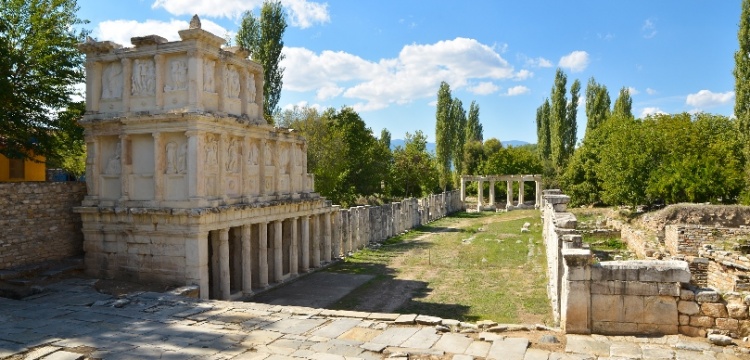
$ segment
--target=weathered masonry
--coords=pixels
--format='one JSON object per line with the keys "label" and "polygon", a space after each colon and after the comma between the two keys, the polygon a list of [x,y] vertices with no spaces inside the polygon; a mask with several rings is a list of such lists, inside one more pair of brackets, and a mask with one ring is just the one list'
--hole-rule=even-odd
{"label": "weathered masonry", "polygon": [[170,42],[156,35],[132,38],[132,47],[126,48],[111,42],[89,40],[79,46],[87,57],[87,110],[81,124],[84,128],[88,152],[86,163],[87,196],[75,211],[81,214],[86,270],[93,276],[199,286],[201,298],[228,299],[250,294],[273,283],[279,283],[365,246],[369,241],[378,241],[461,208],[457,192],[445,193],[422,200],[411,199],[378,207],[356,207],[344,211],[315,193],[313,176],[307,173],[307,148],[305,140],[292,130],[269,126],[262,116],[263,92],[263,69],[240,50],[220,48],[225,40],[201,29],[198,17],[192,19],[190,29],[179,31],[181,41]]}
{"label": "weathered masonry", "polygon": [[[460,181],[461,201],[465,201],[465,196],[466,182],[476,181],[478,183],[477,200],[477,211],[496,209],[495,186],[495,182],[506,182],[507,190],[505,209],[510,210],[516,208],[525,208],[524,199],[524,182],[535,182],[535,203],[534,207],[538,208],[540,206],[542,193],[541,189],[542,185],[542,175],[493,175],[489,176],[471,175],[463,175]],[[489,201],[485,203],[483,194],[484,183],[489,183]],[[513,182],[518,182],[519,194],[518,192],[517,202],[514,202],[513,187]]]}

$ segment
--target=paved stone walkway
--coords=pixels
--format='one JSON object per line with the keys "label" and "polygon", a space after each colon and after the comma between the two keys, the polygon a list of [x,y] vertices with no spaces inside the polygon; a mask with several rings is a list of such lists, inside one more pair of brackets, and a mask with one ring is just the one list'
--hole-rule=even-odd
{"label": "paved stone walkway", "polygon": [[255,303],[203,301],[168,294],[144,292],[119,299],[93,291],[92,280],[69,279],[48,287],[47,291],[21,301],[0,298],[0,359],[35,359],[58,360],[91,359],[371,359],[391,358],[412,359],[461,359],[546,360],[569,359],[750,359],[747,348],[712,346],[704,340],[675,336],[651,338],[557,335],[566,345],[543,345],[535,342],[539,334],[536,330],[508,333],[499,331],[516,330],[524,326],[495,326],[491,323],[469,324],[427,316],[353,312]]}

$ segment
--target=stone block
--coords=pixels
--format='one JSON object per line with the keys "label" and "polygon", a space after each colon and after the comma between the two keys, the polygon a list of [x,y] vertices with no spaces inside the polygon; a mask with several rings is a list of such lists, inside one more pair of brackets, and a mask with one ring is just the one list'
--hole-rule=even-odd
{"label": "stone block", "polygon": [[719,293],[713,290],[699,290],[695,295],[695,300],[699,303],[716,303],[721,301],[721,297]]}
{"label": "stone block", "polygon": [[741,294],[737,292],[725,292],[722,297],[724,301],[728,304],[742,304],[743,302],[743,298]]}
{"label": "stone block", "polygon": [[702,328],[698,327],[690,326],[679,326],[679,333],[682,334],[692,337],[697,337],[701,338],[706,336],[706,330]]}
{"label": "stone block", "polygon": [[742,303],[736,304],[727,304],[726,307],[729,317],[736,319],[741,320],[747,319],[748,315],[748,307]]}
{"label": "stone block", "polygon": [[727,318],[716,318],[715,320],[715,324],[716,328],[723,330],[734,331],[738,331],[739,329],[739,320],[735,319]]}
{"label": "stone block", "polygon": [[750,336],[750,320],[740,320],[739,323],[739,335],[743,337],[748,336]]}
{"label": "stone block", "polygon": [[698,314],[700,311],[700,307],[696,302],[692,301],[679,301],[678,304],[678,310],[680,314],[693,315]]}
{"label": "stone block", "polygon": [[685,289],[681,289],[680,292],[679,297],[680,295],[680,300],[689,301],[695,300],[695,293],[691,290]]}
{"label": "stone block", "polygon": [[714,326],[714,318],[707,316],[691,316],[690,321],[690,326],[698,327],[703,328],[710,328]]}
{"label": "stone block", "polygon": [[[643,322],[647,324],[668,325],[678,326],[678,319],[677,302],[674,297],[668,296],[656,296],[652,297],[643,297]],[[676,333],[676,329],[671,333]]]}
{"label": "stone block", "polygon": [[727,309],[725,305],[721,303],[701,303],[701,314],[706,316],[710,316],[716,318],[724,317],[728,317]]}
{"label": "stone block", "polygon": [[681,292],[680,283],[658,283],[658,294],[661,295],[675,296],[676,297],[681,295]]}
{"label": "stone block", "polygon": [[637,330],[636,334],[655,335],[669,335],[678,334],[678,324],[643,324],[639,323],[637,326]]}
{"label": "stone block", "polygon": [[680,314],[678,318],[680,327],[681,326],[685,325],[689,325],[690,317],[690,316],[682,314]]}
{"label": "stone block", "polygon": [[637,334],[638,328],[638,324],[629,322],[618,322],[598,321],[594,320],[592,323],[592,331],[593,333],[609,335],[622,335]]}

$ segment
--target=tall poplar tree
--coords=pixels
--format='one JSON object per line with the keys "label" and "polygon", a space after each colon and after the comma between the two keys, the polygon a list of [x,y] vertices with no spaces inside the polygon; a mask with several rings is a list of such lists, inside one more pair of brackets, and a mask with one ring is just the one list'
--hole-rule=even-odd
{"label": "tall poplar tree", "polygon": [[[734,114],[737,119],[744,146],[743,152],[745,159],[745,170],[746,182],[750,185],[750,0],[742,0],[740,20],[737,38],[738,36],[739,49],[734,53],[735,61],[734,75],[735,77],[735,103]],[[750,189],[746,189],[743,202],[746,203],[750,202]]]}
{"label": "tall poplar tree", "polygon": [[593,77],[591,77],[588,82],[586,90],[586,112],[587,120],[586,135],[595,129],[609,117],[611,102],[606,86],[597,83]]}
{"label": "tall poplar tree", "polygon": [[453,160],[455,170],[458,175],[462,175],[463,171],[464,149],[466,141],[466,136],[465,136],[467,124],[467,119],[466,112],[463,107],[461,100],[455,98],[452,102],[451,116],[455,127],[455,136],[454,134],[455,142],[454,149],[452,158]]}
{"label": "tall poplar tree", "polygon": [[469,108],[467,123],[466,128],[466,143],[474,141],[483,141],[483,129],[482,125],[479,120],[479,105],[474,101],[472,101]]}
{"label": "tall poplar tree", "polygon": [[629,89],[627,87],[623,87],[620,91],[618,97],[615,102],[612,114],[613,115],[628,119],[633,118],[632,111],[632,99],[630,95]]}
{"label": "tall poplar tree", "polygon": [[549,161],[551,153],[550,130],[550,113],[551,109],[549,99],[545,98],[544,102],[537,110],[536,118],[537,132],[537,147],[540,158],[544,161]]}
{"label": "tall poplar tree", "polygon": [[556,72],[554,83],[551,92],[550,132],[550,144],[552,164],[556,171],[560,171],[564,165],[565,153],[565,140],[567,132],[566,109],[567,111],[566,90],[567,77],[559,67]]}
{"label": "tall poplar tree", "polygon": [[265,1],[262,6],[259,19],[251,11],[245,11],[236,38],[238,45],[243,48],[249,50],[251,59],[261,64],[264,69],[264,100],[263,109],[264,115],[269,123],[273,122],[272,115],[278,111],[278,104],[283,84],[283,76],[284,68],[279,66],[280,62],[286,57],[281,53],[284,46],[283,35],[287,26],[286,17],[280,1]]}
{"label": "tall poplar tree", "polygon": [[577,140],[577,112],[581,83],[577,78],[571,86],[570,92],[571,98],[566,107],[566,118],[563,136],[563,162],[560,171],[567,164],[568,160],[573,154]]}
{"label": "tall poplar tree", "polygon": [[451,160],[453,154],[453,150],[455,130],[451,112],[453,104],[450,87],[444,80],[440,85],[437,96],[436,117],[436,158],[438,166],[439,178],[439,184],[442,189],[445,189],[450,179]]}

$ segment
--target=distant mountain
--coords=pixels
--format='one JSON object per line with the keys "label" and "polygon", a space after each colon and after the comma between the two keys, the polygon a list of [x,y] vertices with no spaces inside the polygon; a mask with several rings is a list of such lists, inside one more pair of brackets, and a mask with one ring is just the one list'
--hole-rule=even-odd
{"label": "distant mountain", "polygon": [[[507,141],[501,141],[502,145],[505,147],[511,146],[515,147],[530,144],[524,141],[518,140],[509,140]],[[404,146],[406,140],[400,139],[392,139],[390,145],[391,150],[395,149],[398,146]],[[426,150],[434,155],[436,144],[429,141],[426,145]]]}

